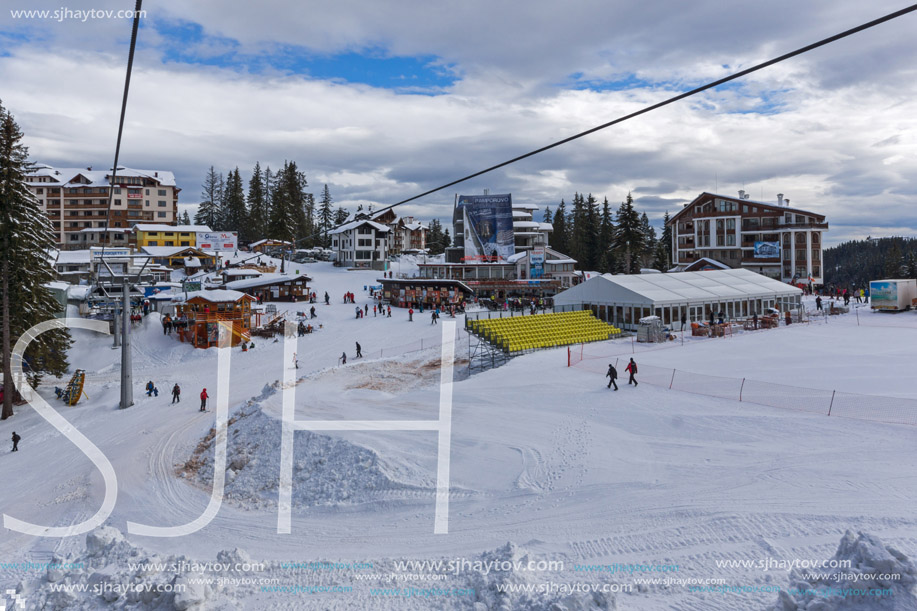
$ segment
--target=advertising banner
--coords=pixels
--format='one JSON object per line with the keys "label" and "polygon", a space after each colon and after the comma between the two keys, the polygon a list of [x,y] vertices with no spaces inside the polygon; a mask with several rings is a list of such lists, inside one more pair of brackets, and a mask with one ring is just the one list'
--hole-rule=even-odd
{"label": "advertising banner", "polygon": [[498,260],[505,260],[515,253],[511,199],[510,193],[501,195],[459,196],[458,205],[462,208],[465,228],[465,259],[487,257],[490,261],[493,256]]}
{"label": "advertising banner", "polygon": [[530,270],[530,279],[540,279],[544,277],[545,247],[535,247],[529,252]]}
{"label": "advertising banner", "polygon": [[220,251],[236,251],[238,248],[238,237],[236,232],[196,232],[196,247],[203,250]]}
{"label": "advertising banner", "polygon": [[756,241],[754,244],[753,258],[775,258],[779,257],[779,242],[770,242]]}

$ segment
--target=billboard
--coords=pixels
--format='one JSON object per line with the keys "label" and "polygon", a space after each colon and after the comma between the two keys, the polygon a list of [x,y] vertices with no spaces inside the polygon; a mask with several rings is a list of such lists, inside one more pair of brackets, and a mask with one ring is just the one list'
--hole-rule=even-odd
{"label": "billboard", "polygon": [[756,241],[754,244],[753,258],[777,258],[780,256],[779,249],[779,242],[770,242]]}
{"label": "billboard", "polygon": [[529,274],[530,279],[542,279],[544,275],[545,247],[534,247],[529,254],[530,267]]}
{"label": "billboard", "polygon": [[236,232],[196,232],[196,247],[200,249],[215,251],[234,251],[238,250],[238,237]]}
{"label": "billboard", "polygon": [[464,239],[465,259],[496,260],[505,260],[515,253],[511,199],[510,193],[501,195],[460,196],[458,202],[463,214],[465,235]]}

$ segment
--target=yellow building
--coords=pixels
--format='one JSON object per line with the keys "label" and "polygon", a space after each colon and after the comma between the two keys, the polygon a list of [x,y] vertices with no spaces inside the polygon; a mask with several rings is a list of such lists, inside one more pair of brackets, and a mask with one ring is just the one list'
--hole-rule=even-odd
{"label": "yellow building", "polygon": [[198,232],[212,232],[207,226],[188,225],[176,226],[160,224],[137,224],[135,227],[137,248],[166,246],[173,247],[197,247],[196,238]]}

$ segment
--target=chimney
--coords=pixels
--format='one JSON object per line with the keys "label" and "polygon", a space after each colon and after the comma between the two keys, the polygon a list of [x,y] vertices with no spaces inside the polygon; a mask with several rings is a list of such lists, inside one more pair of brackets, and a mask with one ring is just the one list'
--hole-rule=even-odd
{"label": "chimney", "polygon": [[154,172],[154,177],[157,177],[158,179],[158,171]]}
{"label": "chimney", "polygon": [[789,198],[786,198],[784,201],[787,207],[788,206],[790,205],[790,201]]}
{"label": "chimney", "polygon": [[741,188],[738,192],[739,196],[739,199],[744,199],[745,193],[746,192],[742,189]]}
{"label": "chimney", "polygon": [[783,205],[783,195],[785,194],[779,193],[777,195],[777,205],[779,206]]}

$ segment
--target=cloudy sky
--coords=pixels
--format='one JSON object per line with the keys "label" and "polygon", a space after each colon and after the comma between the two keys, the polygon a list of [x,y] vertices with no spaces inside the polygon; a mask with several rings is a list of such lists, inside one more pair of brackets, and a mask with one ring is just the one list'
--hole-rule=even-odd
{"label": "cloudy sky", "polygon": [[[161,0],[148,3],[140,29],[121,155],[122,165],[176,172],[184,205],[198,202],[206,168],[250,170],[256,161],[274,168],[295,159],[317,195],[327,183],[336,202],[353,210],[358,203],[390,204],[906,6],[883,0],[734,1],[498,0],[367,2]],[[828,215],[830,244],[867,235],[917,235],[917,44],[917,12],[732,83],[399,208],[400,215],[448,219],[455,193],[511,192],[515,200],[553,207],[581,191],[618,204],[630,191],[655,224],[704,190],[730,194],[744,188],[755,200],[774,201],[781,192],[796,206]],[[0,14],[0,100],[19,120],[34,160],[53,165],[111,167],[132,22],[100,13],[134,8],[130,1],[7,0]],[[42,9],[59,12],[44,18],[14,13]],[[77,11],[97,10],[89,19]]]}

